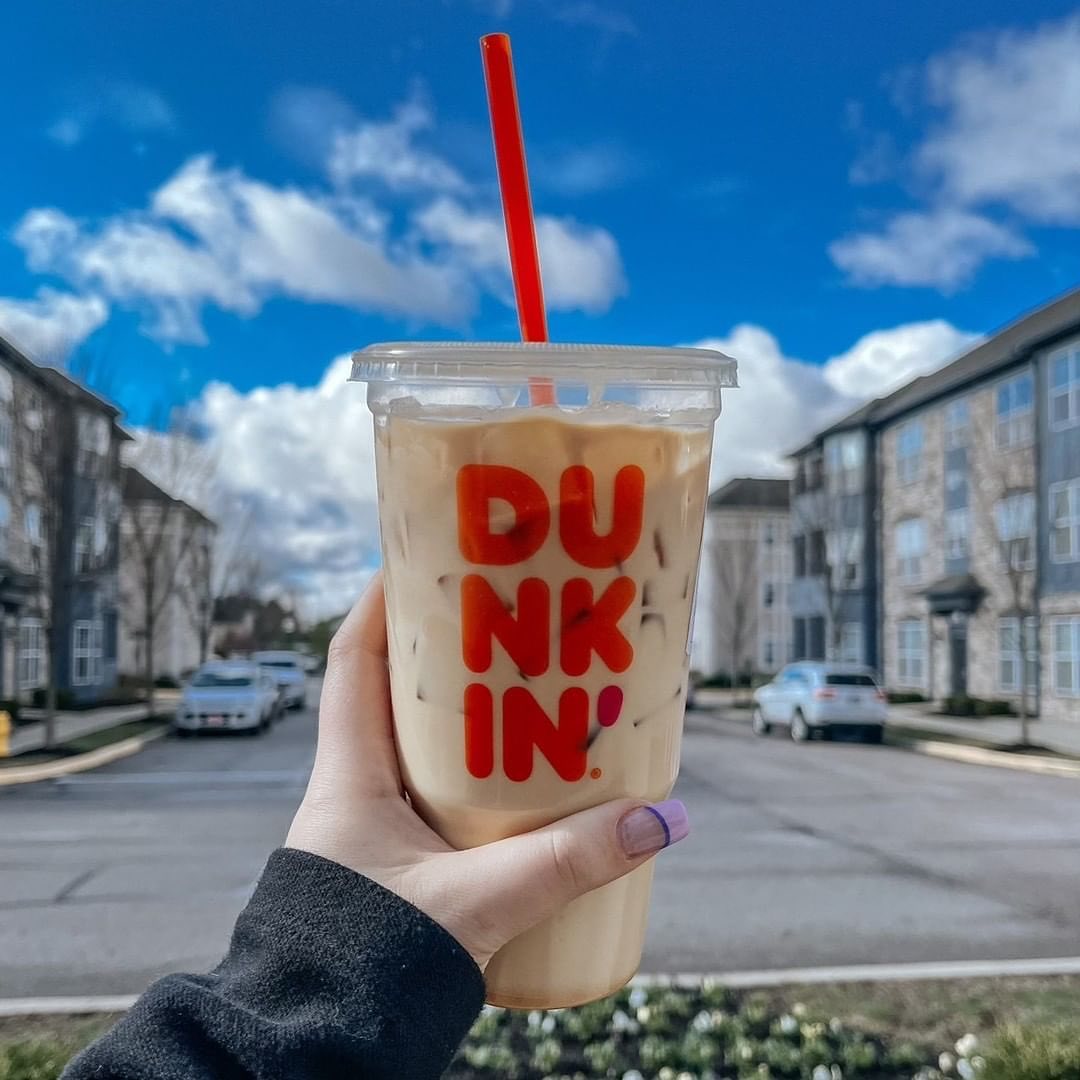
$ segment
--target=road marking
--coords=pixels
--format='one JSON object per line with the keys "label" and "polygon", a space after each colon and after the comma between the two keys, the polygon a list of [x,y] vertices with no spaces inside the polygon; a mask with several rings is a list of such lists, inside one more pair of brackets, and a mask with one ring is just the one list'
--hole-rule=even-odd
{"label": "road marking", "polygon": [[[736,989],[749,989],[831,983],[930,981],[936,980],[1080,974],[1080,957],[1047,958],[859,965],[711,973],[643,974],[631,979],[631,985],[645,987],[697,987],[706,981]],[[36,1015],[80,1015],[126,1011],[137,999],[137,995],[54,997],[0,999],[0,1018]]]}

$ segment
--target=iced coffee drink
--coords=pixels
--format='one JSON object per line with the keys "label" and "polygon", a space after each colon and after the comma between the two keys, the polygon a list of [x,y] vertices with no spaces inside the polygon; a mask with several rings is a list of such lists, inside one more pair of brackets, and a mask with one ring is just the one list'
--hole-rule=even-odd
{"label": "iced coffee drink", "polygon": [[[404,780],[415,809],[449,844],[467,848],[535,828],[587,807],[622,796],[660,802],[669,795],[677,774],[687,672],[688,642],[721,372],[730,379],[730,361],[712,354],[714,385],[642,395],[643,372],[631,376],[644,405],[625,392],[599,401],[596,385],[569,406],[532,407],[469,387],[468,371],[458,373],[459,386],[434,385],[416,394],[423,373],[410,372],[411,392],[379,401],[378,384],[372,386],[395,731]],[[563,1007],[613,992],[635,972],[640,961],[653,867],[651,863],[584,897],[496,953],[486,972],[489,1001],[513,1008]],[[610,379],[610,352],[585,357]],[[468,369],[467,345],[453,362]],[[428,363],[446,370],[446,353]]]}

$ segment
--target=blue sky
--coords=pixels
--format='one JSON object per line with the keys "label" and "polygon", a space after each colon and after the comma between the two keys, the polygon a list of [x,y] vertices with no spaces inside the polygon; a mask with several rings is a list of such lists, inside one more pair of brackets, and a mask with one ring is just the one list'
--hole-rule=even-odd
{"label": "blue sky", "polygon": [[[211,379],[227,383],[236,415],[253,416],[256,386],[318,386],[334,357],[370,341],[397,337],[513,339],[477,39],[484,31],[509,30],[513,40],[555,338],[654,344],[713,340],[742,354],[746,410],[770,412],[785,394],[803,427],[896,379],[939,363],[968,340],[1080,281],[1080,12],[1075,3],[949,2],[728,4],[599,0],[445,0],[374,3],[86,3],[42,1],[0,14],[8,91],[0,108],[8,152],[0,196],[0,329],[46,360],[92,356],[97,376],[138,424],[161,399],[204,398]],[[776,469],[782,440],[772,436],[730,464],[756,472]]]}

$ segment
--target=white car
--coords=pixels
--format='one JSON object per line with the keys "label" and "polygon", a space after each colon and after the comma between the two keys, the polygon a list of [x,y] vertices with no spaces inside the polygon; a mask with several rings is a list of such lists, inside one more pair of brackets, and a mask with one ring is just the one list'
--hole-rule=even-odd
{"label": "white car", "polygon": [[775,723],[787,727],[794,742],[804,742],[818,735],[826,737],[833,731],[858,729],[871,743],[882,740],[887,711],[887,697],[878,684],[873,670],[864,666],[826,662],[801,662],[786,666],[770,683],[759,688],[754,695],[752,726],[756,735],[767,735]]}
{"label": "white car", "polygon": [[202,665],[183,688],[173,725],[179,735],[202,730],[244,730],[256,733],[268,730],[278,711],[278,690],[274,679],[255,664],[247,661],[214,661]]}
{"label": "white car", "polygon": [[251,660],[272,676],[282,691],[285,708],[303,708],[306,704],[307,692],[304,659],[300,654],[289,651],[264,651],[251,654]]}

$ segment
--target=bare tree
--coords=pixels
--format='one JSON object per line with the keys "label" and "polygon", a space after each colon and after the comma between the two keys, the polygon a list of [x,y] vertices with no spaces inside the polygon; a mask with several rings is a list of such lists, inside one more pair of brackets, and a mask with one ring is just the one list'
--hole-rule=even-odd
{"label": "bare tree", "polygon": [[728,669],[734,690],[750,643],[756,640],[758,629],[758,544],[750,521],[716,520],[708,545],[708,558],[712,579],[712,605],[713,625],[721,652],[729,659]]}
{"label": "bare tree", "polygon": [[[993,540],[993,564],[984,568],[994,591],[1005,600],[1002,615],[1017,620],[1016,651],[1019,687],[1020,739],[1022,745],[1029,742],[1030,722],[1033,712],[1026,660],[1038,636],[1035,580],[1037,554],[1036,535],[1034,454],[1029,438],[1019,437],[1017,446],[1000,446],[996,423],[989,421],[971,424],[972,460],[971,504],[975,516],[974,527]],[[1016,432],[1003,432],[1012,439]]]}

